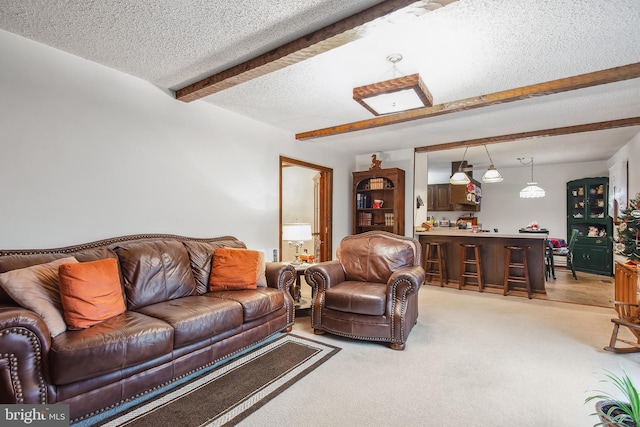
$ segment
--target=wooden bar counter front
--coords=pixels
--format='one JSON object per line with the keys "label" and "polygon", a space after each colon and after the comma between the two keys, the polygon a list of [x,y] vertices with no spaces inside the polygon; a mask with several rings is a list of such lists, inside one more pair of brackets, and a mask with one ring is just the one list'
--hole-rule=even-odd
{"label": "wooden bar counter front", "polygon": [[[526,253],[531,287],[533,293],[546,294],[545,285],[545,254],[546,234],[510,234],[491,232],[480,232],[474,233],[468,230],[446,229],[436,228],[430,231],[415,233],[422,246],[423,254],[423,265],[426,270],[426,249],[428,243],[444,243],[445,261],[449,282],[457,284],[460,271],[461,244],[474,244],[480,246],[480,257],[482,265],[482,275],[485,288],[496,288],[503,289],[506,259],[506,251],[505,246],[528,246]],[[525,288],[510,283],[509,290],[526,291]],[[518,271],[512,270],[512,274],[522,274],[522,270]],[[439,281],[434,281],[428,284],[439,286]]]}

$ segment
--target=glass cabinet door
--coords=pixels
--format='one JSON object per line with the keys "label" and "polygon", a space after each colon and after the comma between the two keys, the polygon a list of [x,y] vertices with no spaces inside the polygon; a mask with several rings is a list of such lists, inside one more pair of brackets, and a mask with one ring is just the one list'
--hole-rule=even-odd
{"label": "glass cabinet door", "polygon": [[569,215],[570,219],[583,219],[586,217],[587,205],[586,207],[585,186],[583,185],[569,186]]}
{"label": "glass cabinet door", "polygon": [[606,206],[607,200],[605,200],[605,191],[604,184],[600,183],[589,183],[587,185],[588,195],[587,193],[588,209],[587,213],[589,219],[604,219],[606,215]]}

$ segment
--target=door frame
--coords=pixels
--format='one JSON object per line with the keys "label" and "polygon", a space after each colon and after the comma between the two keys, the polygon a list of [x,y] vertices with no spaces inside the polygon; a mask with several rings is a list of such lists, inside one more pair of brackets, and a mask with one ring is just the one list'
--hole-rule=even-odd
{"label": "door frame", "polygon": [[331,260],[332,256],[332,225],[333,221],[332,217],[333,179],[333,169],[280,155],[279,158],[280,165],[279,166],[279,260],[282,261],[282,216],[282,208],[283,168],[289,166],[297,166],[315,170],[320,174],[319,215],[319,229],[317,234],[321,242],[320,249],[320,253],[316,254],[318,262]]}

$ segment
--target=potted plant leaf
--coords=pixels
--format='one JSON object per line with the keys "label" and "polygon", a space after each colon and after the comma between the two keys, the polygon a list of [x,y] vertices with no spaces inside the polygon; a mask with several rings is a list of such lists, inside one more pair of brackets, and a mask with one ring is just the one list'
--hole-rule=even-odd
{"label": "potted plant leaf", "polygon": [[599,382],[612,383],[622,394],[624,398],[620,399],[607,392],[597,391],[599,394],[589,397],[584,401],[587,403],[596,400],[596,411],[593,415],[599,415],[601,422],[593,426],[613,426],[640,427],[640,397],[636,388],[623,368],[623,374],[618,376],[608,371],[605,375],[606,378]]}

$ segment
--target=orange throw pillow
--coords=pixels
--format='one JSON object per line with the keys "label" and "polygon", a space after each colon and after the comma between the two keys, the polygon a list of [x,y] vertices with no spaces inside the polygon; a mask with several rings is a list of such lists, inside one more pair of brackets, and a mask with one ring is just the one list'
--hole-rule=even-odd
{"label": "orange throw pillow", "polygon": [[209,291],[230,290],[257,289],[257,280],[259,260],[259,252],[254,250],[227,248],[219,248],[214,251],[211,272],[209,282]]}
{"label": "orange throw pillow", "polygon": [[122,313],[126,310],[118,269],[117,261],[111,257],[103,260],[71,264],[64,264],[59,267],[59,284],[64,317],[69,329],[82,329],[87,328]]}

